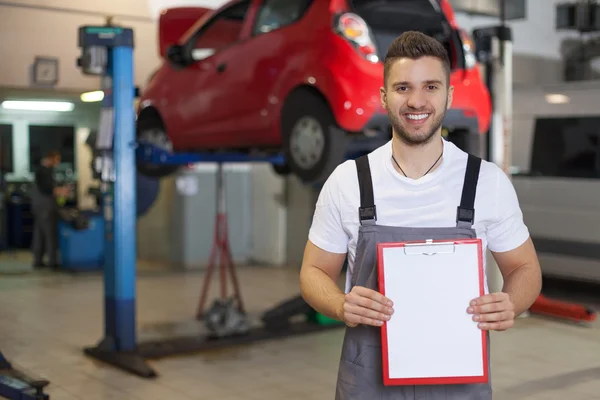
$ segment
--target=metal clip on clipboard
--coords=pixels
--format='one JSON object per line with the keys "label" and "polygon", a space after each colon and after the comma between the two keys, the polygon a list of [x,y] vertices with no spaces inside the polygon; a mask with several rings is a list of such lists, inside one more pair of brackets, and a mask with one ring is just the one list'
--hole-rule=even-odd
{"label": "metal clip on clipboard", "polygon": [[[445,242],[436,242],[434,243],[432,239],[429,239],[424,242],[420,243],[409,243],[404,246],[404,251],[406,255],[423,255],[432,256],[438,254],[451,254],[455,252],[455,243],[451,241]],[[427,250],[435,246],[435,251],[429,251]]]}

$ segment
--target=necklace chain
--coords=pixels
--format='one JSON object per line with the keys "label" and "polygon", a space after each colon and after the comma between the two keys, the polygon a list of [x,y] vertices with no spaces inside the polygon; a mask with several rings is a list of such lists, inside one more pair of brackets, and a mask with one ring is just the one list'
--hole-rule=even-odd
{"label": "necklace chain", "polygon": [[[422,177],[428,174],[439,161],[441,158],[443,154],[443,148],[442,151],[440,155],[433,164],[422,176]],[[393,160],[405,177],[408,177],[395,158],[393,154],[392,153],[392,158]]]}

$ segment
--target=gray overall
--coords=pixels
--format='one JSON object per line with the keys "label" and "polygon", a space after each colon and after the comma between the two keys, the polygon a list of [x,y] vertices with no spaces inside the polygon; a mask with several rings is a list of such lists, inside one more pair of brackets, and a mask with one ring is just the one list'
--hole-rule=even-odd
{"label": "gray overall", "polygon": [[[380,327],[360,325],[353,328],[346,328],[338,374],[335,400],[492,400],[491,382],[483,384],[471,384],[412,386],[384,386],[383,382]],[[457,209],[457,227],[424,228],[396,227],[376,224],[376,213],[369,162],[367,156],[360,157],[356,161],[360,191],[361,205],[359,211],[360,224],[354,269],[351,281],[352,286],[361,286],[376,290],[378,286],[376,262],[376,244],[382,242],[395,242],[432,239],[445,240],[476,237],[476,232],[472,227],[474,215],[474,203],[481,159],[469,155],[460,205]],[[439,334],[444,335],[443,327]]]}

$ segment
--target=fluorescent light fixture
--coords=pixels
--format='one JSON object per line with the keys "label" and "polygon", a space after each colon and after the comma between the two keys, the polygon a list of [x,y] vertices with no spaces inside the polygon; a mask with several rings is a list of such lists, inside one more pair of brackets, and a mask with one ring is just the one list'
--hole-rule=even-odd
{"label": "fluorescent light fixture", "polygon": [[563,104],[567,103],[571,100],[568,96],[561,94],[546,94],[545,97],[546,101],[551,104]]}
{"label": "fluorescent light fixture", "polygon": [[70,102],[58,101],[26,101],[8,100],[1,103],[2,108],[13,110],[38,111],[45,111],[68,112],[72,111],[74,108],[74,104]]}
{"label": "fluorescent light fixture", "polygon": [[98,102],[103,100],[104,98],[104,92],[100,90],[99,91],[95,91],[87,92],[81,94],[80,98],[82,102]]}

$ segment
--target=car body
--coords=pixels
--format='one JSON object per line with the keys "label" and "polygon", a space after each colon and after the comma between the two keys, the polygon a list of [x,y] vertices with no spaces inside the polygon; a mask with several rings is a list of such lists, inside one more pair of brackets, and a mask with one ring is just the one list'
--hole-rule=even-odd
{"label": "car body", "polygon": [[[290,171],[306,182],[322,181],[345,158],[352,143],[390,139],[391,132],[388,115],[381,105],[379,92],[383,82],[383,61],[389,44],[405,30],[419,30],[438,38],[448,50],[452,64],[451,84],[455,87],[453,103],[444,120],[444,132],[463,149],[477,153],[481,151],[481,136],[489,127],[491,115],[490,95],[481,78],[471,39],[457,25],[448,0],[233,0],[214,10],[199,8],[177,8],[165,10],[161,16],[159,45],[164,61],[142,92],[138,117],[138,140],[152,143],[171,151],[219,151],[223,150],[281,152],[285,155],[286,165],[275,170],[282,173]],[[139,165],[143,173],[160,177],[174,171],[175,166]]]}

